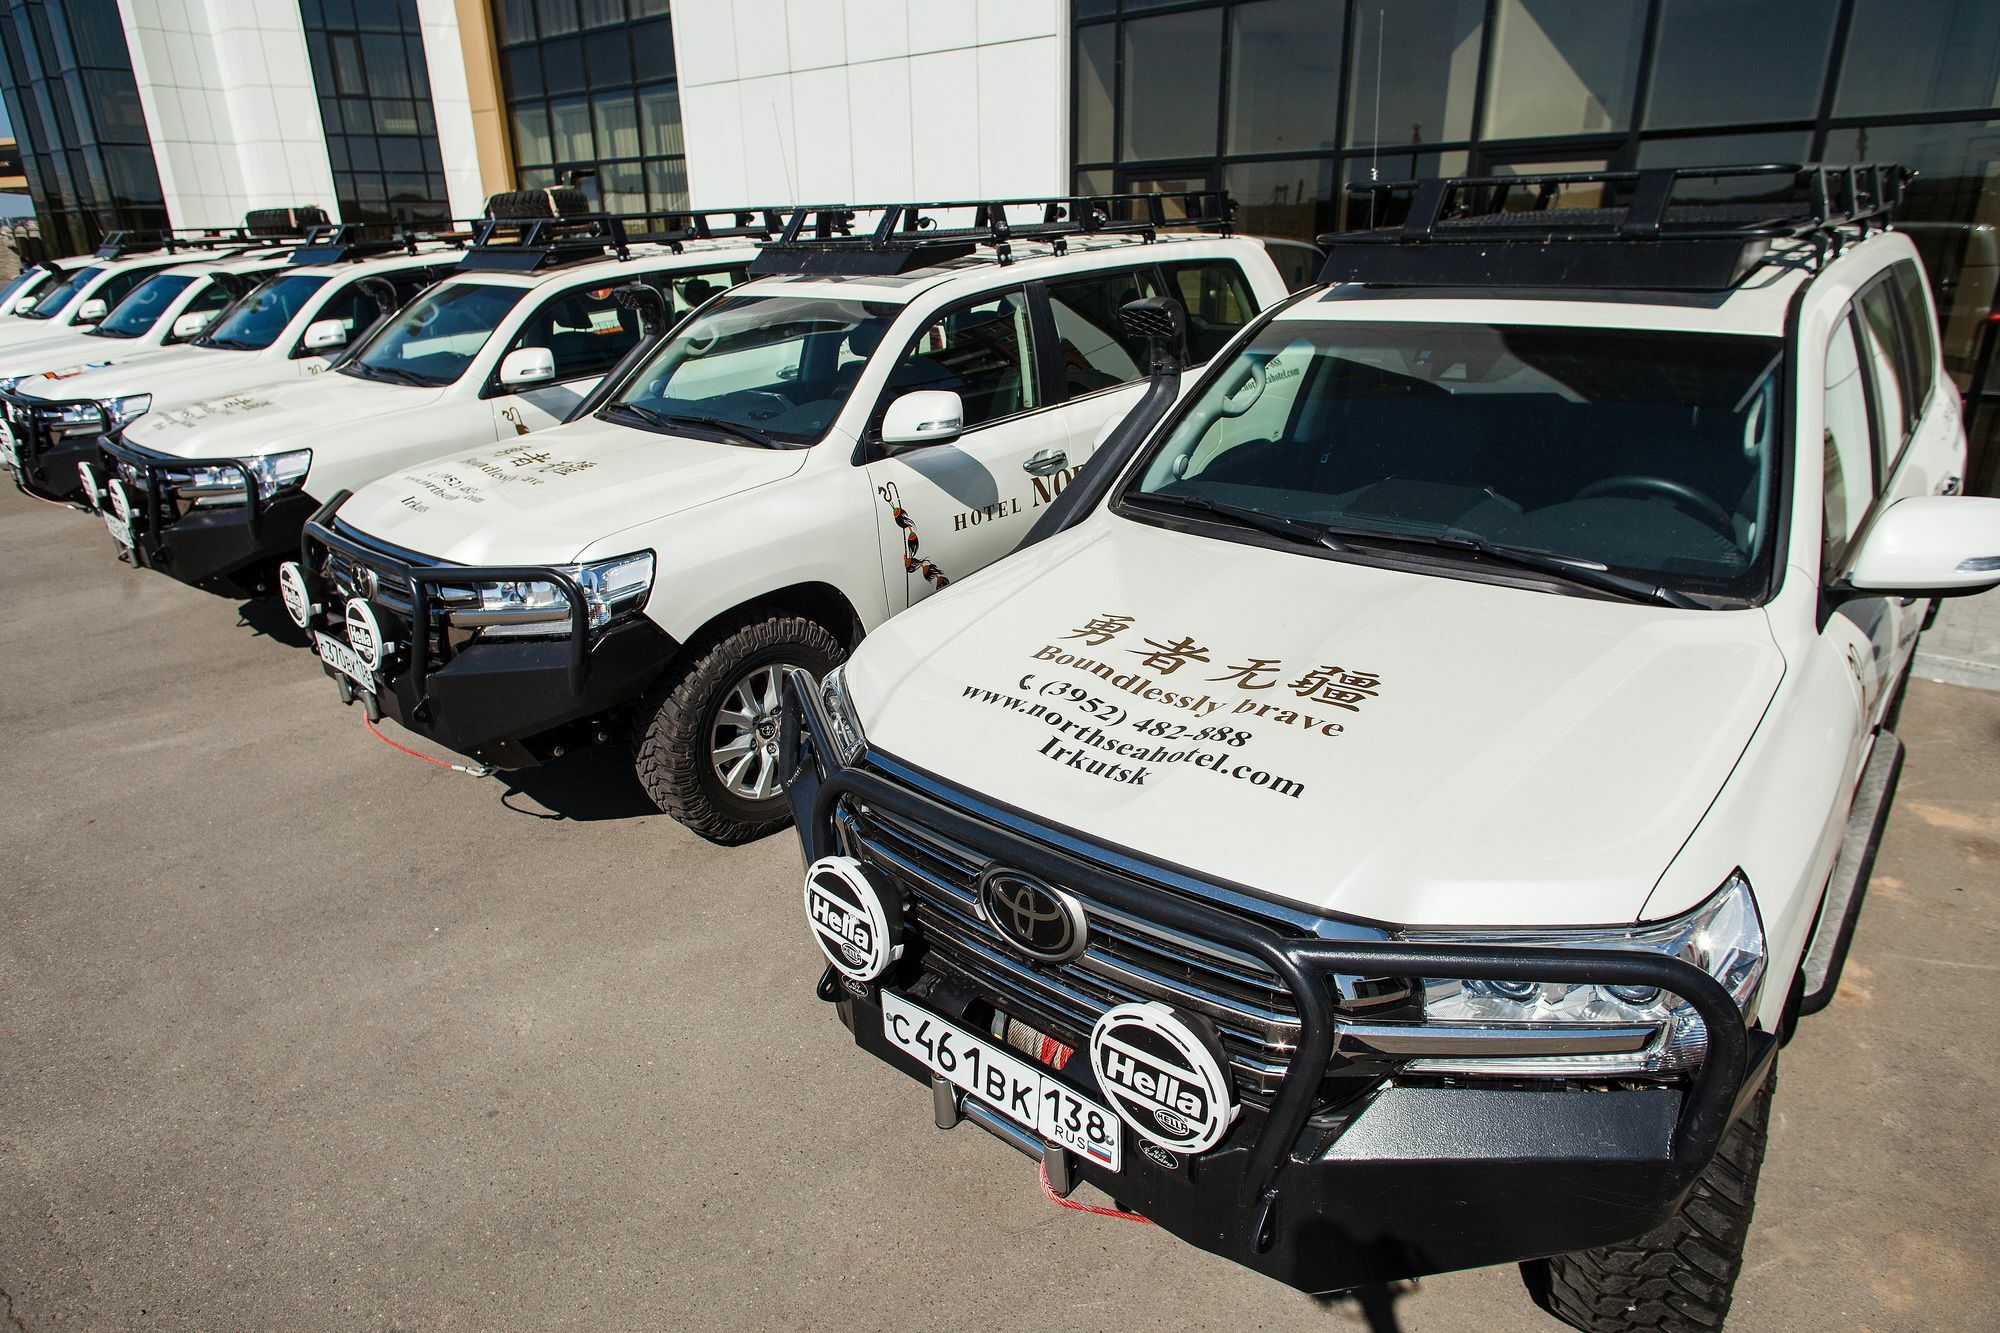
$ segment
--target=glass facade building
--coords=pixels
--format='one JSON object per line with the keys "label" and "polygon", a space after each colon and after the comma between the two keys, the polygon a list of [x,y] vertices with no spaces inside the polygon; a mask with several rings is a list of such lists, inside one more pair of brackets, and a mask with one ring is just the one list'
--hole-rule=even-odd
{"label": "glass facade building", "polygon": [[520,187],[552,186],[575,172],[592,202],[610,212],[639,214],[687,207],[688,188],[676,65],[668,0],[493,0],[513,160]]}
{"label": "glass facade building", "polygon": [[301,0],[301,13],[341,218],[351,222],[445,219],[450,214],[436,129],[429,74],[415,0]]}
{"label": "glass facade building", "polygon": [[[1079,191],[1227,188],[1246,231],[1300,239],[1370,224],[1365,197],[1348,196],[1346,184],[1434,175],[1802,161],[1895,161],[1920,171],[1900,220],[1921,246],[1939,294],[1947,357],[1962,386],[1968,384],[1988,333],[2000,262],[2000,3],[1989,0],[1153,0],[1074,0],[1072,159]],[[1984,489],[2000,485],[2000,448],[1985,448]]]}
{"label": "glass facade building", "polygon": [[116,0],[0,0],[0,58],[5,60],[4,94],[7,111],[18,137],[27,180],[36,204],[41,238],[52,255],[87,252],[110,230],[163,228],[170,224]]}

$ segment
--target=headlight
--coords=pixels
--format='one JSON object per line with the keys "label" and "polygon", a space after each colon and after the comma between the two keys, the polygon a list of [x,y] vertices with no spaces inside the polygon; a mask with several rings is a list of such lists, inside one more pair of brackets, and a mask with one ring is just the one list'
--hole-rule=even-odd
{"label": "headlight", "polygon": [[[545,582],[508,582],[473,585],[470,592],[478,598],[477,609],[453,610],[450,621],[457,626],[479,628],[482,637],[547,637],[567,634],[570,622],[567,595],[559,585]],[[642,606],[652,586],[656,564],[654,553],[647,551],[588,564],[555,567],[581,585],[588,608],[590,629],[598,629]]]}
{"label": "headlight", "polygon": [[[153,396],[149,393],[119,397],[102,401],[68,404],[56,409],[44,409],[41,417],[50,424],[53,434],[61,436],[121,429],[150,409]],[[6,387],[4,381],[0,381],[0,387]]]}
{"label": "headlight", "polygon": [[11,392],[25,376],[7,376],[0,378],[0,392]]}
{"label": "headlight", "polygon": [[[1426,979],[1421,984],[1426,1031],[1466,1028],[1561,1035],[1643,1028],[1654,1033],[1639,1049],[1621,1054],[1501,1056],[1487,1058],[1429,1057],[1410,1061],[1410,1072],[1487,1074],[1497,1076],[1669,1075],[1699,1065],[1707,1045],[1704,1023],[1686,1001],[1650,988],[1560,983]],[[1450,942],[1519,944],[1563,947],[1644,949],[1692,963],[1718,980],[1746,1015],[1753,1008],[1766,966],[1766,942],[1750,885],[1740,868],[1705,902],[1686,915],[1663,922],[1583,931],[1497,932],[1474,939],[1454,933]],[[1404,937],[1412,943],[1444,937],[1412,932]]]}
{"label": "headlight", "polygon": [[821,681],[818,688],[818,700],[829,734],[820,738],[841,765],[852,765],[857,761],[866,745],[866,738],[846,689],[844,679],[845,663],[832,669]]}
{"label": "headlight", "polygon": [[[255,479],[260,500],[269,500],[282,490],[292,489],[300,484],[310,469],[313,453],[308,449],[241,459]],[[242,495],[243,475],[233,466],[199,466],[172,472],[171,479],[176,489],[185,495],[196,497],[232,498]]]}

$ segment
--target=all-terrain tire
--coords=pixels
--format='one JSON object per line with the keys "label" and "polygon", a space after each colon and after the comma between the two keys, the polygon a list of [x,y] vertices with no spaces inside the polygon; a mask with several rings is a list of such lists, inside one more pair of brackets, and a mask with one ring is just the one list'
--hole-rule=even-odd
{"label": "all-terrain tire", "polygon": [[1731,1128],[1680,1210],[1655,1230],[1633,1241],[1522,1264],[1523,1277],[1538,1304],[1551,1315],[1587,1333],[1712,1333],[1723,1328],[1732,1298],[1753,1213],[1755,1189],[1765,1150],[1776,1071],[1774,1066],[1751,1105]]}
{"label": "all-terrain tire", "polygon": [[726,622],[688,647],[674,669],[642,702],[635,717],[633,741],[637,774],[649,797],[663,811],[705,838],[728,845],[750,841],[786,827],[791,817],[782,790],[759,802],[730,791],[712,763],[711,738],[725,696],[750,674],[772,664],[801,667],[819,677],[839,663],[846,654],[833,633],[815,621],[774,611],[753,611]]}

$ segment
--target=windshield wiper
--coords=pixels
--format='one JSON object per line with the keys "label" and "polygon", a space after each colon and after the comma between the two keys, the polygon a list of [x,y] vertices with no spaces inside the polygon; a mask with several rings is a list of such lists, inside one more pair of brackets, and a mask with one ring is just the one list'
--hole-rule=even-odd
{"label": "windshield wiper", "polygon": [[1347,549],[1324,525],[1279,516],[1202,497],[1148,492],[1127,495],[1124,503],[1194,512],[1304,544],[1335,550]]}
{"label": "windshield wiper", "polygon": [[1656,603],[1683,609],[1703,609],[1703,604],[1685,594],[1657,582],[1618,574],[1598,562],[1535,549],[1498,543],[1462,530],[1428,532],[1329,525],[1327,531],[1331,537],[1369,541],[1391,541],[1474,553],[1494,563],[1548,575],[1632,601]]}
{"label": "windshield wiper", "polygon": [[435,387],[435,381],[428,377],[401,367],[382,367],[358,361],[342,369],[365,378],[420,387]]}
{"label": "windshield wiper", "polygon": [[261,350],[258,345],[238,339],[225,339],[217,337],[204,337],[195,340],[193,345],[202,347],[229,350]]}
{"label": "windshield wiper", "polygon": [[789,447],[766,433],[746,425],[717,418],[665,413],[630,402],[619,402],[604,410],[608,413],[615,412],[624,413],[645,423],[663,429],[716,437],[740,439],[762,448],[783,449]]}

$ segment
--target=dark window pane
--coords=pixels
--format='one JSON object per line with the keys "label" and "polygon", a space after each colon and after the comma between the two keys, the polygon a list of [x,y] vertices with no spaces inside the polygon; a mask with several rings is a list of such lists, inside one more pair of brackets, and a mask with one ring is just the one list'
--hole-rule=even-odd
{"label": "dark window pane", "polygon": [[537,10],[541,35],[545,38],[575,32],[578,26],[576,0],[537,0]]}
{"label": "dark window pane", "polygon": [[364,100],[352,98],[344,98],[341,103],[342,111],[342,119],[348,132],[352,134],[364,134],[373,133],[375,129],[375,118],[370,103]]}
{"label": "dark window pane", "polygon": [[581,39],[572,38],[542,45],[543,71],[547,90],[552,93],[578,92],[588,86]]}
{"label": "dark window pane", "polygon": [[515,154],[520,163],[546,163],[554,160],[548,115],[545,107],[541,103],[517,104],[513,109],[513,125]]}
{"label": "dark window pane", "polygon": [[1857,0],[1834,108],[1836,116],[1863,116],[2000,106],[2000,7],[1987,0]]}
{"label": "dark window pane", "polygon": [[1488,140],[1615,131],[1629,127],[1646,11],[1644,0],[1594,0],[1584,5],[1572,0],[1501,0],[1496,12],[1493,61],[1483,134]]}
{"label": "dark window pane", "polygon": [[629,0],[631,15],[633,19],[665,15],[669,13],[671,0]]}
{"label": "dark window pane", "polygon": [[416,137],[403,136],[399,137],[383,137],[377,141],[382,168],[389,171],[421,174],[425,169],[425,159],[421,143]]}
{"label": "dark window pane", "polygon": [[71,0],[65,7],[70,21],[70,34],[78,63],[86,66],[130,69],[126,38],[115,0]]}
{"label": "dark window pane", "polygon": [[601,163],[599,177],[604,206],[608,212],[627,214],[642,214],[647,208],[644,177],[641,164],[634,162]]}
{"label": "dark window pane", "polygon": [[499,0],[494,9],[500,40],[504,43],[513,43],[531,39],[537,35],[534,23],[534,0]]}
{"label": "dark window pane", "polygon": [[1113,16],[1117,11],[1117,0],[1077,0],[1077,18],[1086,19]]}
{"label": "dark window pane", "polygon": [[590,162],[596,157],[591,140],[589,103],[586,98],[574,98],[549,104],[556,160],[563,162]]}
{"label": "dark window pane", "polygon": [[646,162],[645,167],[650,206],[654,210],[685,209],[688,205],[687,179],[684,159]]}
{"label": "dark window pane", "polygon": [[344,96],[367,96],[368,85],[358,36],[351,34],[335,34],[329,39],[334,61],[334,82],[336,92]]}
{"label": "dark window pane", "polygon": [[371,171],[379,169],[381,164],[377,148],[377,140],[371,135],[347,136],[345,141],[348,145],[350,169],[358,171]]}
{"label": "dark window pane", "polygon": [[1226,151],[1244,154],[1334,148],[1345,6],[1323,0],[1264,0],[1232,9],[1230,100]]}
{"label": "dark window pane", "polygon": [[1220,72],[1221,11],[1208,9],[1124,23],[1123,158],[1133,160],[1213,155],[1216,151]]}
{"label": "dark window pane", "polygon": [[1836,8],[1820,0],[1663,0],[1662,19],[1645,123],[1647,128],[1670,128],[1766,121],[1811,119],[1817,112]]}
{"label": "dark window pane", "polygon": [[1371,0],[1356,7],[1353,48],[1347,53],[1351,68],[1347,139],[1350,146],[1465,140],[1470,136],[1483,30],[1484,0]]}
{"label": "dark window pane", "polygon": [[663,20],[634,26],[630,31],[635,63],[635,77],[641,81],[673,77],[676,72],[671,23]]}
{"label": "dark window pane", "polygon": [[419,130],[414,103],[408,100],[386,99],[373,103],[374,107],[377,131],[384,134],[413,135]]}
{"label": "dark window pane", "polygon": [[624,22],[626,18],[624,0],[582,0],[582,22],[588,28]]}
{"label": "dark window pane", "polygon": [[368,75],[368,89],[375,97],[409,98],[413,96],[413,84],[402,38],[398,35],[369,34],[362,38],[362,49]]}
{"label": "dark window pane", "polygon": [[104,71],[92,70],[83,75],[93,107],[99,137],[110,142],[149,144],[150,140],[136,88],[130,75],[122,71]]}
{"label": "dark window pane", "polygon": [[1108,24],[1078,29],[1074,70],[1075,92],[1076,153],[1079,161],[1110,161],[1114,156],[1114,87],[1117,28]]}
{"label": "dark window pane", "polygon": [[[1805,131],[1647,140],[1641,143],[1637,163],[1641,167],[1675,166],[1691,167],[1800,162],[1808,155],[1810,135]],[[1788,198],[1795,192],[1792,178],[1766,179],[1751,177],[1714,179],[1686,178],[1677,184],[1675,198],[1684,202],[1771,200]]]}
{"label": "dark window pane", "polygon": [[402,6],[398,0],[353,0],[354,24],[361,29],[382,32],[399,32],[403,26]]}
{"label": "dark window pane", "polygon": [[680,109],[677,90],[671,86],[641,89],[638,94],[641,115],[642,137],[642,150],[645,156],[681,156],[684,151]]}
{"label": "dark window pane", "polygon": [[1244,234],[1312,242],[1316,236],[1338,230],[1335,181],[1336,163],[1325,159],[1230,164],[1225,168],[1223,186],[1238,203],[1237,226]]}
{"label": "dark window pane", "polygon": [[510,94],[519,97],[539,94],[545,90],[537,47],[523,46],[507,50],[505,57],[507,83]]}
{"label": "dark window pane", "polygon": [[633,96],[629,91],[597,95],[593,100],[593,114],[596,133],[596,152],[603,157],[637,157],[640,153],[639,124]]}
{"label": "dark window pane", "polygon": [[586,43],[586,62],[587,76],[592,87],[614,84],[624,84],[632,81],[630,40],[626,31],[622,28],[590,33]]}

